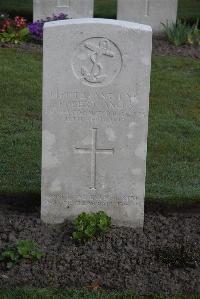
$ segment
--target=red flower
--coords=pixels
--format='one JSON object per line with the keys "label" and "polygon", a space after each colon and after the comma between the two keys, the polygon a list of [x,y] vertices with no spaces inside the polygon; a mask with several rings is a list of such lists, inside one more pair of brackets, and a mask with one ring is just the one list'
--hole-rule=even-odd
{"label": "red flower", "polygon": [[9,19],[5,19],[2,23],[2,29],[1,27],[0,32],[4,32],[8,30],[7,29],[11,26],[12,26],[12,21]]}
{"label": "red flower", "polygon": [[22,28],[26,27],[27,23],[26,25],[26,19],[20,16],[16,16],[15,19],[15,25],[16,27],[21,29]]}

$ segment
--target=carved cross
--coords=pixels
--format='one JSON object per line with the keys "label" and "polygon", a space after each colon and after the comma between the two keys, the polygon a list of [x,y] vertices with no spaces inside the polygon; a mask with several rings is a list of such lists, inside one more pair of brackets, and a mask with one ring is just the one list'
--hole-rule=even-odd
{"label": "carved cross", "polygon": [[150,10],[150,0],[146,0],[145,11],[145,16],[149,17],[150,15],[149,8]]}
{"label": "carved cross", "polygon": [[92,144],[91,148],[86,148],[76,147],[75,149],[78,153],[83,154],[90,154],[91,156],[91,185],[90,189],[93,190],[97,189],[96,188],[96,155],[99,154],[114,154],[114,150],[113,148],[109,149],[101,148],[102,149],[97,148],[97,128],[93,128],[92,131]]}

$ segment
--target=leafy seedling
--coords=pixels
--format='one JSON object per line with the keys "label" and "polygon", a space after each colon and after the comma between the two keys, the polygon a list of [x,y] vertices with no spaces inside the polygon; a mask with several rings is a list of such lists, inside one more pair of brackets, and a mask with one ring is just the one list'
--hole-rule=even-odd
{"label": "leafy seedling", "polygon": [[1,254],[0,257],[0,261],[2,261],[6,263],[6,268],[9,269],[13,268],[13,267],[21,261],[25,259],[28,259],[32,261],[41,259],[44,255],[43,254],[39,249],[37,244],[35,241],[27,240],[18,240],[16,244],[8,245],[5,249]]}
{"label": "leafy seedling", "polygon": [[75,230],[73,234],[73,239],[83,242],[84,242],[104,233],[108,230],[111,224],[111,217],[108,216],[105,212],[101,211],[100,212],[94,213],[86,213],[84,212],[79,215],[75,220]]}

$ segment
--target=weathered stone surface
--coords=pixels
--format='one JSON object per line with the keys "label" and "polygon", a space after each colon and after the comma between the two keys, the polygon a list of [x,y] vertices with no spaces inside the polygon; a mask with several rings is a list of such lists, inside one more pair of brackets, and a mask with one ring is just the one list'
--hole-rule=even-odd
{"label": "weathered stone surface", "polygon": [[149,26],[122,21],[95,19],[80,19],[78,20],[58,21],[45,24],[44,31],[44,65],[43,98],[43,143],[42,166],[42,219],[48,223],[59,223],[67,219],[71,219],[83,211],[95,211],[104,210],[111,216],[115,224],[128,226],[143,227],[146,158],[148,119],[152,32]]}
{"label": "weathered stone surface", "polygon": [[163,31],[163,27],[161,23],[167,24],[167,20],[169,23],[176,22],[177,12],[177,8],[178,0],[118,0],[118,6],[117,19],[131,21],[149,25],[152,27],[153,32],[158,33]]}
{"label": "weathered stone surface", "polygon": [[33,17],[34,21],[36,21],[42,19],[46,19],[47,17],[51,17],[53,14],[58,15],[59,13],[63,13],[67,14],[70,18],[84,18],[93,17],[94,4],[94,0],[33,0]]}

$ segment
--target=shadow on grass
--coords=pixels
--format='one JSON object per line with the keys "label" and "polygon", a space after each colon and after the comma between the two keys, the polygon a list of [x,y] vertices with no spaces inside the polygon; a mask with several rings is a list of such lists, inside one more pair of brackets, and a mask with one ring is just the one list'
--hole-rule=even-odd
{"label": "shadow on grass", "polygon": [[[41,200],[41,194],[37,193],[20,193],[10,194],[0,193],[0,211],[6,211],[15,212],[25,214],[40,214]],[[146,199],[145,202],[145,214],[150,213],[150,214],[156,212],[165,215],[173,213],[199,214],[200,214],[200,202],[198,201],[192,200],[188,202],[180,203],[174,202],[174,203],[166,201],[161,202],[160,200],[156,200]]]}
{"label": "shadow on grass", "polygon": [[145,200],[145,213],[149,213],[150,214],[155,212],[159,213],[163,215],[166,215],[174,213],[180,214],[182,213],[190,215],[193,214],[200,214],[200,202],[196,200],[191,200],[187,202],[183,202],[177,203],[175,200],[174,203],[166,201],[160,202],[162,201],[157,200],[153,200],[147,199],[149,200]]}
{"label": "shadow on grass", "polygon": [[0,194],[0,209],[1,211],[5,211],[16,212],[24,214],[31,214],[40,213],[41,199],[41,195],[37,193],[25,193],[21,194],[17,193],[18,194]]}

